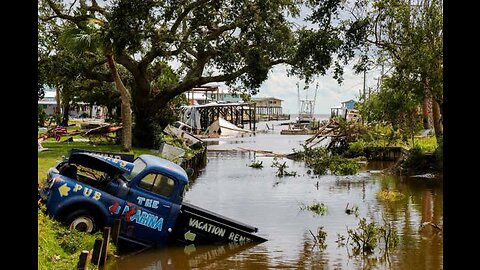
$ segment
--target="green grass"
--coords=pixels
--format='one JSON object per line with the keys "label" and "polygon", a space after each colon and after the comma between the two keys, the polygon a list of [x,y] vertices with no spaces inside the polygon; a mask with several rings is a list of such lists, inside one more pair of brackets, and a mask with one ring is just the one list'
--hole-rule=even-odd
{"label": "green grass", "polygon": [[[102,237],[100,231],[95,234],[90,234],[77,231],[71,231],[67,228],[48,216],[39,208],[38,211],[38,269],[42,270],[59,269],[75,269],[79,256],[83,250],[92,250],[95,240]],[[116,247],[111,243],[110,243],[107,257],[112,257],[116,252]],[[99,269],[93,264],[89,265],[89,269]]]}
{"label": "green grass", "polygon": [[42,143],[43,148],[44,147],[49,149],[38,153],[38,184],[42,183],[45,178],[49,168],[55,166],[58,162],[62,160],[62,156],[67,157],[71,149],[74,148],[84,149],[88,150],[124,153],[134,154],[136,158],[140,154],[148,154],[159,155],[146,148],[139,148],[133,147],[130,152],[121,152],[121,145],[101,144],[95,145],[88,142],[57,142],[53,139],[48,139]]}
{"label": "green grass", "polygon": [[[420,147],[423,151],[427,153],[431,153],[434,152],[437,147],[437,141],[435,136],[428,136],[430,137],[419,138],[415,138],[414,143]],[[414,146],[412,145],[410,145],[410,148]]]}
{"label": "green grass", "polygon": [[[96,238],[102,236],[88,234],[70,230],[56,221],[46,215],[39,209],[38,212],[38,269],[75,269],[80,254],[82,250],[89,250],[93,248],[93,244]],[[48,139],[42,143],[42,146],[49,149],[38,153],[38,184],[43,183],[48,170],[62,160],[62,156],[68,156],[69,149],[76,148],[99,151],[117,152],[121,152],[121,145],[94,145],[88,142],[57,142],[53,139]],[[137,156],[146,153],[155,154],[148,149],[138,148],[133,148],[129,153]],[[110,245],[111,248],[109,253],[113,254],[116,251],[114,245]],[[98,269],[90,266],[89,269]],[[63,140],[69,137],[62,137]]]}
{"label": "green grass", "polygon": [[411,149],[415,146],[419,146],[423,151],[423,152],[430,153],[434,152],[437,147],[437,141],[435,136],[427,136],[429,137],[415,138],[413,144],[411,140],[408,140],[408,142],[401,141],[397,141],[389,144],[386,140],[382,139],[378,139],[367,142],[363,140],[355,141],[357,142],[350,143],[349,150],[351,153],[348,154],[352,155],[358,153],[364,153],[362,152],[365,147],[369,147],[373,146],[373,147],[396,146],[403,147],[407,149]]}

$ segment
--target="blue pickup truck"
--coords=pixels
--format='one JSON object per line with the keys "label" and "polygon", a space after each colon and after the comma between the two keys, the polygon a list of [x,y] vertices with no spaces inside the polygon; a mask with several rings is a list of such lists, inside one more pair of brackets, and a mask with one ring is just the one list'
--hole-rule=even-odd
{"label": "blue pickup truck", "polygon": [[39,190],[40,199],[45,203],[47,213],[71,228],[87,232],[94,232],[106,226],[112,227],[116,218],[121,220],[119,239],[144,246],[159,247],[169,243],[194,244],[206,244],[263,242],[267,240],[255,234],[259,229],[193,205],[183,202],[188,179],[187,172],[177,164],[153,155],[143,154],[133,160],[133,155],[117,155],[113,153],[87,151],[74,149],[68,157],[49,170],[45,181]]}

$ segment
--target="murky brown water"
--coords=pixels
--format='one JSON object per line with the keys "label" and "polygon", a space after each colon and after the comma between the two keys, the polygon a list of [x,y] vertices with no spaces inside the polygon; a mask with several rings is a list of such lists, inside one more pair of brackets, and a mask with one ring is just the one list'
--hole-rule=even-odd
{"label": "murky brown water", "polygon": [[[276,169],[271,167],[273,158],[243,151],[214,151],[228,149],[252,149],[272,151],[278,153],[291,153],[293,148],[300,149],[300,145],[308,136],[279,135],[279,130],[285,126],[275,126],[275,130],[249,137],[228,139],[218,142],[210,142],[207,166],[191,186],[186,196],[186,201],[215,212],[259,228],[259,235],[270,240],[262,244],[246,246],[225,245],[221,246],[169,247],[124,257],[111,264],[107,269],[188,269],[192,268],[213,269],[417,269],[443,269],[443,234],[430,225],[419,231],[422,222],[431,222],[443,228],[443,187],[440,179],[402,178],[378,173],[390,163],[370,162],[366,170],[354,176],[332,176],[310,177],[303,163],[285,159],[289,171],[297,171],[297,177],[275,177]],[[383,218],[393,223],[399,234],[400,245],[383,257],[384,252],[379,251],[367,257],[353,255],[350,245],[339,246],[337,233],[348,237],[347,228],[356,228],[359,218],[345,213],[346,204],[359,206],[359,216],[382,223]],[[387,189],[400,191],[405,197],[399,201],[387,202],[377,199],[376,192]],[[325,250],[315,246],[310,231],[315,232],[322,225],[327,233]],[[314,202],[323,202],[327,207],[327,213],[322,216],[299,208],[303,205],[310,205]],[[254,158],[263,162],[264,169],[255,169],[248,166]]]}

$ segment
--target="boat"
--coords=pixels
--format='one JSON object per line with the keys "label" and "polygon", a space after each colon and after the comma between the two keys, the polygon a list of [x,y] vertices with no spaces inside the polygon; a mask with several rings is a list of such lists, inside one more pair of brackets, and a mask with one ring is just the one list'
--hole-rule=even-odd
{"label": "boat", "polygon": [[205,133],[211,138],[225,137],[238,136],[252,133],[252,131],[244,129],[241,128],[235,125],[221,117],[218,117],[207,129]]}
{"label": "boat", "polygon": [[299,123],[309,123],[313,121],[314,121],[314,112],[315,104],[318,88],[318,82],[315,90],[315,94],[313,99],[308,99],[308,90],[309,86],[307,84],[304,88],[305,92],[305,99],[301,99],[300,96],[300,92],[299,83],[297,82],[298,99],[298,103],[299,113],[297,119],[296,117],[296,122]]}
{"label": "boat", "polygon": [[180,121],[177,121],[172,124],[170,126],[170,124],[165,127],[163,131],[167,134],[186,140],[187,143],[190,148],[194,148],[203,145],[203,141],[198,137],[194,135],[193,134],[194,129],[190,126]]}

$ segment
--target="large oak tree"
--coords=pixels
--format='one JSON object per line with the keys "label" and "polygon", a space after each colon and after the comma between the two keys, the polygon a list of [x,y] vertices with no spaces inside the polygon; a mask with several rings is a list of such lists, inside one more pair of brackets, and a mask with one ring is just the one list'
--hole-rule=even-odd
{"label": "large oak tree", "polygon": [[[82,24],[96,20],[103,28],[103,33],[112,46],[112,58],[128,71],[132,84],[127,87],[130,92],[134,117],[134,144],[149,147],[153,145],[155,125],[159,122],[162,111],[173,98],[195,87],[211,82],[225,82],[229,85],[240,85],[254,93],[267,78],[269,70],[275,65],[284,64],[290,66],[290,72],[304,77],[308,79],[317,74],[325,74],[330,67],[334,66],[336,79],[341,80],[341,67],[334,59],[341,49],[352,49],[342,46],[340,30],[332,25],[331,18],[342,1],[335,0],[318,1],[272,0],[204,0],[195,1],[181,0],[118,0],[100,4],[95,1],[82,1],[66,4],[62,1],[44,0],[39,2],[44,12],[39,15],[43,22],[53,22],[81,28]],[[318,27],[313,29],[295,25],[290,19],[299,15],[301,4],[317,7],[312,17]],[[105,78],[104,74],[99,74],[95,71],[90,71],[87,77],[93,79]],[[165,73],[171,73],[173,69],[179,80],[165,80]],[[342,58],[352,54],[339,53]]]}

